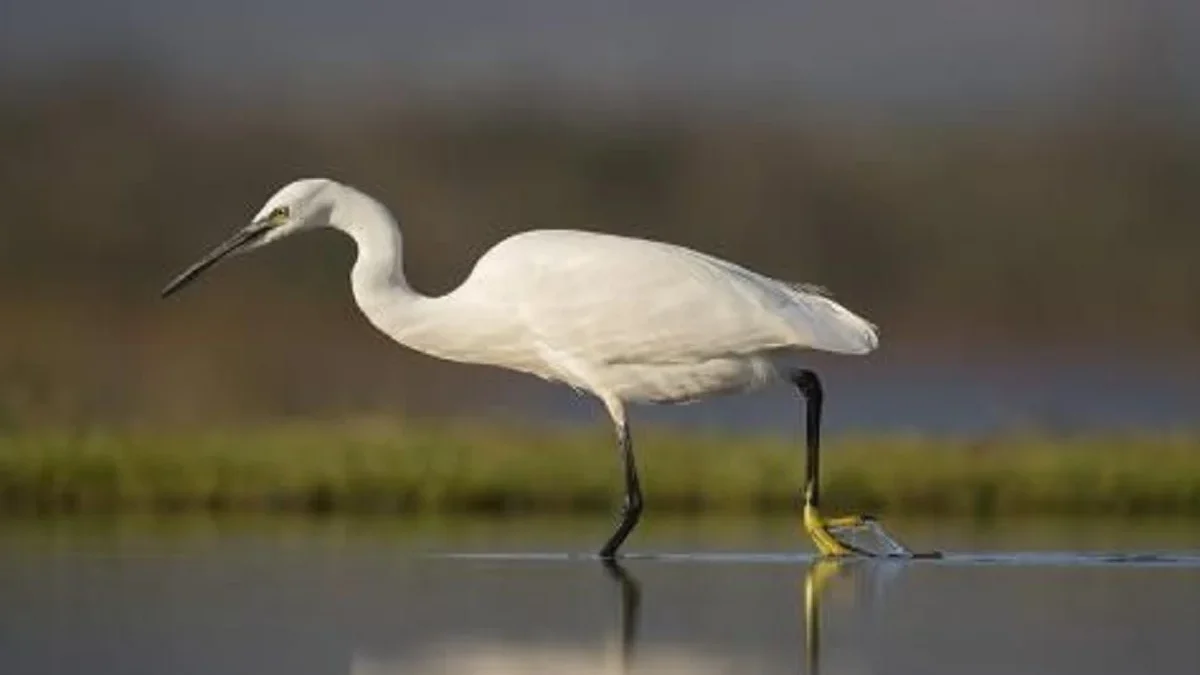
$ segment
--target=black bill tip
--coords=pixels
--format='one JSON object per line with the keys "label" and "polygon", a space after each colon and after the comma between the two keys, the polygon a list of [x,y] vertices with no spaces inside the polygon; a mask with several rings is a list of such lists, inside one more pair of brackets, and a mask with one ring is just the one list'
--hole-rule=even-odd
{"label": "black bill tip", "polygon": [[243,248],[265,234],[268,228],[258,222],[241,230],[212,250],[199,261],[188,268],[167,284],[160,292],[160,297],[165,298],[171,295],[192,281],[209,268],[213,266],[229,255]]}

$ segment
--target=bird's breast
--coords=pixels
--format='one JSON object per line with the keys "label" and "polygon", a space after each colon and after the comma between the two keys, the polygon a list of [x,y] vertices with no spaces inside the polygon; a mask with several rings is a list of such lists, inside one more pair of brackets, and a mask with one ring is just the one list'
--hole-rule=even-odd
{"label": "bird's breast", "polygon": [[757,388],[775,379],[776,371],[771,361],[763,357],[729,357],[686,363],[650,364],[613,364],[595,370],[596,387],[630,402],[679,403],[716,395],[734,393]]}

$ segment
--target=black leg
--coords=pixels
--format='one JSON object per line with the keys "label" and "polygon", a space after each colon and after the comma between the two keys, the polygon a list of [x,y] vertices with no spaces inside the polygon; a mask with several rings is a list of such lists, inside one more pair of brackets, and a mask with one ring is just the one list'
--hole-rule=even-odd
{"label": "black leg", "polygon": [[829,556],[841,556],[855,553],[869,555],[869,553],[838,538],[828,529],[833,525],[859,521],[856,516],[828,521],[822,517],[819,511],[820,500],[819,477],[820,447],[820,429],[824,394],[821,382],[815,372],[806,369],[795,371],[791,376],[792,381],[805,400],[806,454],[806,473],[804,491],[804,525],[820,553]]}
{"label": "black leg", "polygon": [[810,504],[814,507],[819,507],[819,471],[820,449],[820,429],[824,394],[821,381],[813,370],[797,370],[790,378],[805,400],[806,466],[806,473],[804,495],[806,504]]}
{"label": "black leg", "polygon": [[621,519],[616,529],[599,554],[603,559],[613,559],[618,549],[638,523],[643,509],[643,502],[632,445],[632,441],[627,424],[623,423],[617,427],[619,449],[622,460],[625,488],[625,496],[621,511]]}
{"label": "black leg", "polygon": [[790,378],[805,400],[806,452],[806,472],[804,494],[804,524],[819,552],[827,556],[843,556],[853,554],[871,557],[878,555],[861,547],[853,545],[836,536],[831,529],[844,528],[869,528],[875,536],[887,545],[888,551],[883,555],[901,555],[907,557],[938,557],[938,554],[914,554],[888,533],[872,515],[852,515],[826,519],[819,512],[820,502],[819,468],[820,464],[820,429],[824,394],[821,381],[814,371],[804,369],[795,371]]}

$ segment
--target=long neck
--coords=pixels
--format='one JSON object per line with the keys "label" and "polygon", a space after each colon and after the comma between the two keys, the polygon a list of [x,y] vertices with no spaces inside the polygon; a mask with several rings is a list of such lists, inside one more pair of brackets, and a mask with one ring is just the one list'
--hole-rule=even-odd
{"label": "long neck", "polygon": [[357,256],[351,272],[352,291],[357,304],[376,327],[400,341],[405,341],[401,327],[420,325],[423,314],[428,312],[430,299],[414,291],[408,283],[404,274],[402,236],[397,223],[386,207],[371,197],[350,187],[338,186],[339,191],[330,218],[330,224],[353,238],[357,249]]}
{"label": "long neck", "polygon": [[397,341],[431,355],[457,360],[469,360],[469,341],[477,337],[478,329],[472,322],[473,313],[465,311],[461,303],[451,295],[433,298],[418,293],[409,285],[404,274],[402,236],[396,221],[385,207],[373,198],[352,188],[341,186],[329,223],[353,238],[357,247],[357,256],[351,272],[352,289],[357,304],[374,326]]}
{"label": "long neck", "polygon": [[359,304],[365,306],[385,299],[390,302],[400,299],[415,300],[419,298],[408,285],[404,274],[402,254],[402,238],[396,221],[384,206],[369,196],[351,188],[339,186],[339,193],[330,220],[332,226],[346,233],[354,239],[357,247],[357,256],[351,275],[353,292]]}

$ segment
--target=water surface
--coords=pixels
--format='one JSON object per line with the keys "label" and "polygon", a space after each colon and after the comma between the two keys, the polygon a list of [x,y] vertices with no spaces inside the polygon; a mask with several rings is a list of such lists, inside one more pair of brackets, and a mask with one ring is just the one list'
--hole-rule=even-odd
{"label": "water surface", "polygon": [[946,548],[942,562],[816,562],[791,521],[654,521],[630,540],[631,558],[612,569],[587,556],[609,527],[607,521],[492,520],[408,523],[390,519],[373,522],[71,521],[8,523],[0,531],[0,673],[142,674],[147,673],[608,673],[631,672],[742,673],[1067,673],[1194,672],[1200,653],[1200,545],[1190,523],[1049,523],[982,529],[951,523],[893,523],[914,546]]}

